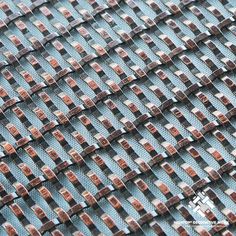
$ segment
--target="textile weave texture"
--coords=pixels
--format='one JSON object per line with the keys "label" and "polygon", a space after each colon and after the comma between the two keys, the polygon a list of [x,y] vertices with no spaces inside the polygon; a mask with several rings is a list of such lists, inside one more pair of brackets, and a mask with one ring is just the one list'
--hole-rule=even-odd
{"label": "textile weave texture", "polygon": [[0,235],[32,235],[75,236],[100,235],[174,235],[214,235],[231,236],[236,235],[236,161],[236,57],[236,0],[15,0],[0,0],[0,231]]}

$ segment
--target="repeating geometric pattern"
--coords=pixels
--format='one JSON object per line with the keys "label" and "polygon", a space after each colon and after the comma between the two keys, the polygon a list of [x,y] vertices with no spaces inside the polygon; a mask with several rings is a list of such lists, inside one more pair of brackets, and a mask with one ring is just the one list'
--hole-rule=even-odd
{"label": "repeating geometric pattern", "polygon": [[[235,235],[236,217],[236,148],[236,80],[236,0],[178,0],[174,1],[155,0],[0,0],[0,147],[0,235],[51,235],[55,236],[64,235],[161,235],[219,235],[228,236]],[[203,219],[188,206],[200,191],[215,205],[204,212],[206,221],[217,223],[210,225],[181,225],[179,221],[196,221]]]}

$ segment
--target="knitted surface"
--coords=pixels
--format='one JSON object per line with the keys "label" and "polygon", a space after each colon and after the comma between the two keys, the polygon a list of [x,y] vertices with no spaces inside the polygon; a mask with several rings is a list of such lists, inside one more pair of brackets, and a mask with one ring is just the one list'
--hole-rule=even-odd
{"label": "knitted surface", "polygon": [[149,235],[217,235],[230,236],[236,235],[236,161],[236,57],[236,0],[176,0],[172,1],[158,0],[0,0],[0,226],[0,235],[51,235],[55,236],[66,235]]}

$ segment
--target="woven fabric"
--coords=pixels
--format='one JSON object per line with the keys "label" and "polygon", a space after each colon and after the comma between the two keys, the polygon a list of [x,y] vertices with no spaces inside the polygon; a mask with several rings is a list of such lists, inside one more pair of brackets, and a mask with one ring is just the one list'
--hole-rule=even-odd
{"label": "woven fabric", "polygon": [[62,0],[0,0],[0,189],[0,235],[51,235],[55,236],[66,235],[80,236],[85,235],[182,235],[217,235],[230,236],[236,235],[236,173],[235,168],[236,146],[236,81],[236,23],[236,0],[228,0]]}

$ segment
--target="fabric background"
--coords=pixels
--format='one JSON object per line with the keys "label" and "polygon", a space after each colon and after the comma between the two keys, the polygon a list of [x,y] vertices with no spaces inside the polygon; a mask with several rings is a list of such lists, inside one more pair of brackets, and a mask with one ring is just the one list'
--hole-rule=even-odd
{"label": "fabric background", "polygon": [[[116,1],[76,1],[43,1],[14,0],[1,2],[0,19],[6,23],[7,28],[1,27],[0,40],[0,73],[1,139],[1,188],[5,189],[6,193],[1,192],[0,209],[1,226],[0,235],[7,235],[6,225],[11,224],[19,235],[34,235],[29,226],[34,226],[34,230],[43,235],[77,235],[78,231],[86,235],[112,235],[116,233],[143,235],[157,235],[152,226],[157,222],[166,235],[181,235],[173,226],[174,221],[186,220],[180,212],[179,207],[185,208],[195,220],[206,220],[187,206],[195,194],[186,197],[178,184],[183,182],[190,186],[197,182],[191,178],[181,165],[185,162],[192,167],[201,179],[208,179],[209,183],[193,192],[213,190],[218,198],[212,213],[218,221],[228,219],[224,209],[230,209],[235,218],[235,197],[230,197],[226,189],[235,192],[235,138],[233,134],[235,129],[235,116],[234,111],[236,104],[234,87],[224,82],[227,76],[235,84],[235,31],[236,4],[235,0],[227,1],[158,1],[138,0]],[[157,29],[173,41],[176,49],[183,46],[184,50],[171,59],[169,65],[164,59],[159,66],[147,72],[145,79],[137,74],[133,65],[138,65],[143,71],[152,62],[160,60],[160,55],[154,51],[171,55],[174,49],[169,48],[154,29],[146,29],[134,36],[130,42],[125,42],[117,32],[121,29],[131,35],[135,27],[130,26],[120,14],[122,11],[133,19],[137,26],[145,25],[142,16],[147,16],[153,20],[159,15],[149,4],[154,1],[160,8],[160,12],[166,12],[170,14],[157,22]],[[168,186],[173,196],[181,197],[178,203],[168,207],[169,213],[161,214],[148,197],[137,185],[139,178],[145,182],[154,198],[166,203],[168,199],[154,183],[158,179]],[[70,170],[75,174],[83,187],[94,196],[101,190],[101,186],[96,186],[88,176],[92,171],[100,178],[104,187],[109,185],[111,192],[98,199],[96,204],[91,206],[65,175]],[[64,223],[58,212],[68,213],[72,209],[59,190],[64,186],[71,193],[76,203],[83,202],[84,208],[68,217]],[[99,45],[107,49],[107,42],[96,30],[97,25],[105,30],[120,44],[108,51],[107,56],[100,56],[92,46]],[[208,32],[208,37],[198,42],[195,50],[187,48],[184,35],[195,41],[197,35],[182,22],[187,19],[194,23],[201,33]],[[115,130],[120,130],[124,133],[104,147],[99,142],[97,133],[107,138],[113,134],[101,122],[101,116],[106,117],[111,123]],[[109,171],[102,170],[93,160],[98,154],[112,172],[125,181],[126,191],[119,190],[111,180]],[[172,113],[176,107],[192,126],[203,133],[205,140],[194,140],[193,135]],[[94,20],[81,23],[63,35],[57,27],[59,23],[66,27],[74,21],[82,18],[83,9],[94,15]],[[24,100],[18,88],[30,91],[34,84],[27,83],[26,78],[22,77],[22,72],[29,72],[36,84],[43,83],[43,89],[30,94],[30,99]],[[205,170],[201,162],[196,161],[187,150],[192,146],[209,166],[220,173],[221,180],[211,180],[209,169]],[[177,153],[172,156],[159,140],[154,137],[146,127],[149,122],[154,125],[162,137],[169,143],[177,148]],[[138,199],[148,213],[152,213],[152,218],[142,225],[140,219],[144,213],[140,213],[130,204],[128,195]],[[113,101],[121,114],[135,125],[136,131],[129,131],[118,115],[113,114],[106,103],[109,98]],[[39,164],[25,151],[29,146],[33,148],[46,167],[55,172],[55,178],[49,179]],[[124,211],[136,221],[139,228],[132,228],[132,224],[125,221],[127,216],[113,207],[108,199],[113,195],[120,201]],[[84,148],[73,136],[71,126],[80,133],[90,146],[96,143],[96,150],[85,155]],[[124,176],[129,172],[120,168],[115,160],[116,155],[123,158],[129,166],[130,170],[135,170],[138,175],[126,181]],[[22,169],[23,164],[27,165],[35,177],[42,176],[44,180],[34,188],[30,187],[30,179]],[[45,44],[43,50],[35,49],[31,40],[33,36],[40,42],[45,42],[45,37],[55,32],[59,35]],[[103,99],[90,107],[86,107],[86,101],[82,94],[94,99],[102,91],[111,91]],[[157,117],[146,105],[150,102],[160,109],[166,100],[173,101],[171,105],[161,111],[162,117]],[[95,58],[84,63],[83,56],[77,52],[71,42],[79,42],[84,49],[87,55],[94,54]],[[82,111],[73,117],[68,116],[72,109],[61,98],[66,95],[71,99],[75,107],[81,105]],[[82,155],[87,166],[86,168],[74,162],[68,151],[73,148]],[[38,191],[43,186],[47,188],[58,207],[46,201]],[[235,222],[229,222],[229,225],[222,228],[218,235],[235,235]],[[35,204],[45,211],[48,219],[43,223],[32,209]],[[109,214],[117,228],[112,231],[104,222],[101,216],[105,213]],[[41,108],[49,119],[43,123],[34,112],[35,107]],[[172,167],[177,176],[176,182],[165,170],[162,164],[166,162]],[[190,108],[197,108],[207,117],[207,122],[203,124]],[[136,159],[137,156],[150,166],[152,174],[144,172]],[[88,228],[81,218],[81,213],[87,213],[94,225]],[[122,92],[116,94],[105,80],[108,79],[120,86]],[[92,68],[91,62],[98,62],[106,76],[103,77]],[[112,67],[111,63],[117,63],[125,73],[124,77],[117,75]],[[152,48],[141,38],[146,32],[157,46]],[[120,144],[121,139],[126,139],[133,150],[128,154]],[[174,70],[183,72],[191,83],[183,83],[178,76],[174,74]],[[46,146],[53,148],[58,156],[57,162],[50,157],[46,151]],[[180,33],[176,34],[167,22],[170,18],[180,27]],[[226,124],[222,124],[220,119],[211,111],[218,111],[229,118]],[[91,36],[90,40],[85,40],[77,28],[83,26]],[[72,78],[78,85],[80,92],[73,91],[68,84],[68,78]],[[46,92],[53,104],[50,108],[38,94]],[[198,235],[203,231],[190,227],[184,227],[188,235]],[[204,85],[204,81],[197,77],[198,71],[212,80],[211,85]],[[82,65],[83,70],[77,70],[67,61],[70,57]],[[58,122],[47,133],[43,133],[43,128],[50,120]],[[95,128],[90,130],[89,125],[83,125],[79,118],[84,114]],[[17,217],[12,209],[14,203],[22,209],[23,218]],[[44,141],[34,137],[31,127],[36,127],[43,135]],[[214,160],[214,155],[209,153],[212,147],[221,154],[223,161]],[[192,71],[181,59],[185,54],[195,66]],[[103,19],[107,13],[113,18],[117,25],[112,27]],[[117,52],[118,47],[127,52],[129,58],[126,63]],[[155,85],[165,96],[164,101],[157,97],[152,90]],[[58,142],[55,136],[58,129],[69,145]],[[155,73],[159,68],[166,73],[168,80],[161,80]],[[157,154],[161,154],[165,160],[154,165],[150,164]],[[137,53],[136,49],[142,49],[150,59],[145,62]],[[16,183],[21,183],[28,191],[24,198],[19,191]],[[167,3],[173,3],[181,9],[181,13],[173,13]],[[189,101],[181,100],[174,88],[178,88],[187,96]],[[133,90],[135,85],[141,89],[146,98],[141,99]],[[202,102],[197,95],[199,91],[209,99],[211,105]],[[32,55],[39,61],[39,68],[34,68],[29,61]],[[200,88],[191,94],[186,94],[191,84],[197,84]],[[203,13],[203,19],[197,18],[191,10],[195,7]],[[154,147],[154,154],[145,150],[145,139]],[[69,124],[63,124],[56,110],[67,116]],[[228,98],[230,105],[225,104],[216,96],[221,93]],[[24,112],[25,122],[16,116],[16,107]],[[10,154],[4,146],[6,142],[14,146],[16,151]],[[227,163],[231,163],[233,167],[224,173],[218,171]],[[217,54],[206,45],[209,41],[213,43],[221,54]],[[129,107],[127,101],[136,105],[140,113],[135,114]],[[170,129],[170,123],[179,131],[180,136],[174,137]],[[149,114],[149,118],[137,125],[140,114]],[[206,133],[203,128],[215,121],[216,127]],[[16,36],[22,44],[21,50],[11,39],[12,35]],[[58,172],[58,165],[64,161],[68,161],[68,167]],[[199,57],[198,51],[210,59],[216,67],[207,64],[204,57]],[[26,25],[27,33],[21,32],[18,24],[21,20]],[[15,126],[22,137],[14,136],[9,124]],[[40,20],[48,32],[42,33],[36,25]],[[189,137],[190,143],[180,148],[178,142]],[[95,91],[89,83],[90,79],[99,85],[100,91]],[[72,69],[71,73],[60,77],[60,72],[65,68]],[[6,108],[7,101],[17,97],[19,101]],[[32,9],[32,13],[24,14],[22,4]],[[228,142],[217,140],[216,133],[221,133]],[[30,48],[31,52],[19,56],[22,48]],[[134,80],[124,85],[124,78],[132,75]],[[209,22],[220,29],[220,34],[215,34]],[[16,63],[7,56],[7,51],[18,58]],[[44,78],[45,72],[56,81],[52,83]],[[60,66],[55,67],[49,62],[53,57]],[[28,136],[28,141],[20,146],[17,142]],[[215,17],[212,6],[220,12],[221,17]],[[64,46],[60,53],[55,46],[57,42]],[[212,235],[216,234],[212,226],[205,229]],[[13,200],[4,202],[5,195],[13,196]],[[12,73],[12,81],[7,79],[6,70]],[[43,228],[51,219],[54,227]],[[219,25],[227,19],[230,21],[224,28]],[[51,12],[51,20],[45,16],[46,9]],[[66,10],[70,12],[74,19],[66,18]],[[219,68],[224,68],[224,72],[214,76]],[[100,5],[108,8],[97,13]],[[9,168],[9,172],[3,172],[6,164]],[[9,179],[9,173],[14,176],[16,180]],[[13,17],[14,13],[19,13],[19,17]],[[136,11],[130,7],[137,5]],[[228,66],[229,60],[234,66]],[[102,209],[104,213],[100,212],[97,208]]]}

